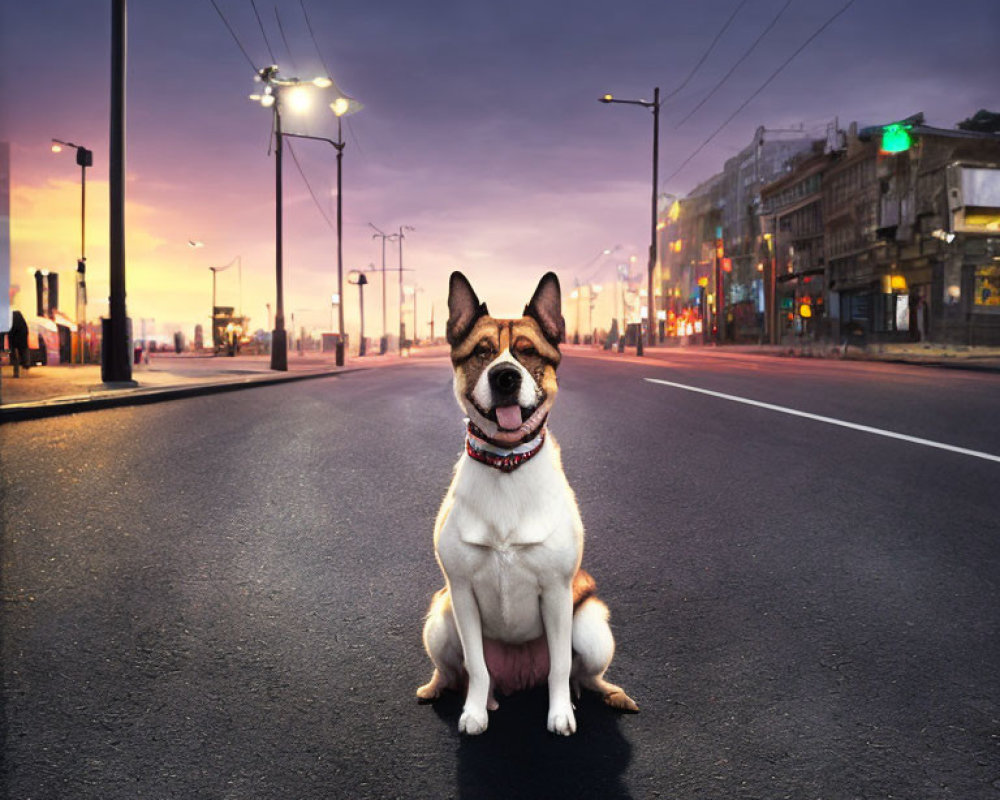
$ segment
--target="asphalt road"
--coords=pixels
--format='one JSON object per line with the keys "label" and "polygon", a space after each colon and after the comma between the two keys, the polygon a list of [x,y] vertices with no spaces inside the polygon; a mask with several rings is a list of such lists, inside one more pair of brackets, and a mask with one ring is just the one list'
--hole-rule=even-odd
{"label": "asphalt road", "polygon": [[[504,699],[482,738],[462,739],[457,732],[460,697],[421,707],[413,692],[431,673],[419,639],[426,603],[442,582],[430,548],[433,519],[463,440],[446,361],[422,362],[288,385],[14,424],[0,427],[2,522],[3,788],[9,798],[565,798],[1000,798],[1000,464],[980,454],[1000,455],[999,375],[926,368],[765,358],[683,356],[661,363],[567,357],[552,421],[588,532],[585,560],[611,610],[619,650],[608,676],[639,702],[641,714],[621,717],[590,696],[578,703],[578,734],[566,740],[547,734],[545,690]],[[915,437],[911,442],[645,380],[654,378]],[[976,452],[944,451],[930,441]]]}

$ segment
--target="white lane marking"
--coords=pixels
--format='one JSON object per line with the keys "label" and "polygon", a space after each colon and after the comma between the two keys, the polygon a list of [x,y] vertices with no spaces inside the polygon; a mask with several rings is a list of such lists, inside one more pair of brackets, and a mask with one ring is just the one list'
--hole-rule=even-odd
{"label": "white lane marking", "polygon": [[803,418],[895,439],[1000,463],[1000,456],[886,430],[801,411],[794,409],[687,385],[655,378],[644,378],[649,382],[706,395]]}

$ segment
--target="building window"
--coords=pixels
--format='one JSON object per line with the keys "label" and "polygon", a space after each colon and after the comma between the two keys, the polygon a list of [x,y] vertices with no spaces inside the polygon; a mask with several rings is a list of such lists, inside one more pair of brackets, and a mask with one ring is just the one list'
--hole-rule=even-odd
{"label": "building window", "polygon": [[975,310],[982,311],[1000,312],[1000,265],[985,265],[976,267],[974,271],[974,284],[973,301]]}

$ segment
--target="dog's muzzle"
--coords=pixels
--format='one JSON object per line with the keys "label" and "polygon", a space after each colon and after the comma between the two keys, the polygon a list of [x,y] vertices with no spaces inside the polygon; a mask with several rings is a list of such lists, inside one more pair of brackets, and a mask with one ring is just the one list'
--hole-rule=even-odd
{"label": "dog's muzzle", "polygon": [[487,377],[490,389],[491,403],[499,427],[505,430],[516,430],[522,425],[522,411],[519,402],[519,397],[522,381],[522,374],[516,366],[504,363],[496,365],[489,370]]}
{"label": "dog's muzzle", "polygon": [[507,364],[499,364],[491,369],[488,374],[488,380],[493,395],[494,405],[506,405],[517,402],[521,384],[521,373],[515,366]]}

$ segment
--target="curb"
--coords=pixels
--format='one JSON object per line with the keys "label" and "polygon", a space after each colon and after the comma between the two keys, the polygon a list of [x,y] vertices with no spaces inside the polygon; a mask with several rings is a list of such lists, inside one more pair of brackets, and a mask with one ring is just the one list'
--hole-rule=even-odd
{"label": "curb", "polygon": [[[878,363],[990,373],[1000,373],[1000,357],[994,356],[954,357],[931,357],[925,358],[903,354],[877,354],[858,351],[841,354],[833,352],[795,350],[787,348],[769,350],[745,349],[730,350],[730,354],[742,354],[752,356],[766,356],[785,359],[800,359],[805,360],[878,364]],[[712,348],[715,353],[726,354],[727,345]],[[655,352],[667,352],[662,349]]]}
{"label": "curb", "polygon": [[1000,365],[977,363],[971,360],[957,360],[953,361],[908,359],[903,357],[893,357],[871,358],[846,356],[841,360],[862,363],[883,363],[922,367],[969,371],[987,373],[1000,373]]}
{"label": "curb", "polygon": [[334,377],[342,374],[369,369],[371,367],[359,366],[297,374],[256,378],[245,378],[241,380],[158,388],[131,390],[118,394],[106,395],[90,398],[75,398],[68,400],[45,400],[0,406],[0,424],[30,420],[135,405],[144,405],[186,398],[327,377]]}

